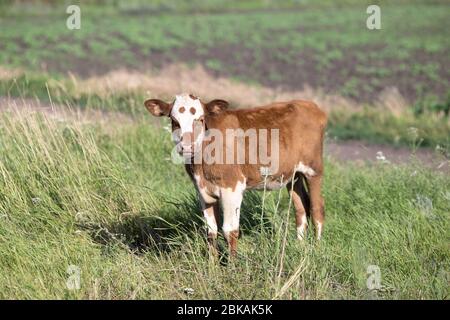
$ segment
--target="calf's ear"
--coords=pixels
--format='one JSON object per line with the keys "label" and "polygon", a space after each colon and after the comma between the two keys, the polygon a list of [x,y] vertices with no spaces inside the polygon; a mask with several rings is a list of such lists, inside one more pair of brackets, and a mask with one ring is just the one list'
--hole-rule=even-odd
{"label": "calf's ear", "polygon": [[213,114],[217,114],[224,110],[228,108],[229,104],[227,101],[219,99],[215,99],[205,104],[205,107],[208,113]]}
{"label": "calf's ear", "polygon": [[149,99],[144,102],[145,106],[149,112],[153,115],[158,117],[163,116],[168,116],[170,113],[172,106],[172,105],[161,100],[157,99]]}

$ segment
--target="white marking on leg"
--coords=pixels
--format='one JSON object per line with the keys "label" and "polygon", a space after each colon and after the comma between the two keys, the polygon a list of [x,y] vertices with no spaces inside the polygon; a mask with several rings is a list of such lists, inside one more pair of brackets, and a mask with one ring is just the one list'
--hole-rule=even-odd
{"label": "white marking on leg", "polygon": [[224,233],[227,238],[229,233],[233,231],[237,231],[239,229],[240,209],[243,197],[243,192],[246,187],[245,180],[243,183],[239,182],[236,185],[234,189],[230,188],[222,188],[220,189],[222,203],[224,219],[222,228]]}
{"label": "white marking on leg", "polygon": [[302,173],[308,176],[313,176],[317,173],[310,167],[305,165],[301,162],[299,162],[299,164],[295,167],[295,171],[301,172]]}
{"label": "white marking on leg", "polygon": [[322,224],[321,222],[317,222],[315,223],[316,227],[316,234],[317,240],[320,240],[321,239],[322,229]]}
{"label": "white marking on leg", "polygon": [[212,208],[211,206],[210,208],[203,210],[204,216],[208,229],[208,234],[212,234],[217,235],[218,229],[217,223],[215,219],[213,206]]}
{"label": "white marking on leg", "polygon": [[206,204],[200,195],[200,197],[199,198],[203,214],[207,227],[208,231],[208,235],[212,235],[216,237],[218,232],[218,228],[214,210],[214,204]]}
{"label": "white marking on leg", "polygon": [[299,226],[297,228],[297,236],[298,240],[304,240],[305,235],[308,223],[307,222],[306,214],[304,214],[301,218],[301,222]]}

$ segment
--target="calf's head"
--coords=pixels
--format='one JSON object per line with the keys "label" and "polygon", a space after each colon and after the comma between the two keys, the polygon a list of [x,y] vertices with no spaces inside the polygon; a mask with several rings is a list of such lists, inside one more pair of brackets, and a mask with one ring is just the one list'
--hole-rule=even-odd
{"label": "calf's head", "polygon": [[167,116],[171,119],[172,125],[172,137],[177,147],[177,152],[187,158],[193,157],[195,153],[200,150],[207,128],[206,121],[207,117],[219,113],[228,107],[228,102],[217,99],[211,101],[207,103],[203,103],[199,98],[189,94],[182,94],[176,96],[172,103],[168,103],[158,99],[149,99],[145,101],[144,105],[151,114],[158,117],[163,116]]}

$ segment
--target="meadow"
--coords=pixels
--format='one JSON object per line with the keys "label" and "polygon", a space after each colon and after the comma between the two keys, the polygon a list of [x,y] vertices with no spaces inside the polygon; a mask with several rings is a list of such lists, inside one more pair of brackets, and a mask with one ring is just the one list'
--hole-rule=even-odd
{"label": "meadow", "polygon": [[[344,0],[338,5],[325,1],[199,1],[114,1],[84,1],[81,30],[67,30],[65,7],[58,1],[16,2],[0,1],[0,299],[449,299],[450,272],[450,179],[448,168],[450,153],[450,75],[449,70],[450,30],[447,1],[399,1],[394,4],[381,0],[383,29],[369,32],[365,26],[365,1]],[[326,222],[322,241],[314,241],[312,231],[303,243],[296,239],[293,209],[286,190],[267,192],[247,192],[244,198],[238,259],[228,260],[224,238],[218,237],[222,253],[218,261],[208,255],[205,229],[195,191],[183,168],[169,160],[172,149],[167,119],[154,120],[142,105],[149,96],[168,99],[185,90],[207,99],[226,98],[235,109],[293,97],[316,100],[330,116],[325,145],[326,164],[323,190],[326,204]],[[338,161],[327,149],[331,142],[345,143],[348,139],[394,146],[410,154],[408,163],[381,161]],[[446,167],[441,171],[416,159],[417,150],[435,155]],[[79,288],[71,281],[80,275]],[[381,281],[374,286],[374,276]]]}
{"label": "meadow", "polygon": [[68,71],[85,77],[106,72],[118,66],[142,71],[149,68],[160,68],[171,63],[180,62],[188,64],[199,63],[214,75],[286,89],[298,89],[305,85],[322,88],[326,93],[336,93],[371,105],[385,87],[395,86],[412,103],[434,104],[446,102],[450,84],[448,64],[450,41],[450,24],[447,12],[449,4],[444,1],[430,5],[425,2],[414,3],[410,5],[382,3],[383,17],[381,30],[369,31],[366,27],[366,8],[371,2],[353,1],[352,5],[337,7],[320,5],[310,1],[292,8],[278,9],[254,5],[253,10],[236,9],[223,12],[201,7],[196,10],[194,1],[190,8],[167,8],[121,1],[122,6],[82,7],[82,26],[80,30],[69,30],[65,25],[67,16],[63,2],[58,2],[49,12],[37,9],[34,14],[23,14],[24,7],[13,7],[1,17],[0,63],[66,75]]}
{"label": "meadow", "polygon": [[[266,193],[247,193],[244,199],[239,258],[231,262],[224,256],[221,263],[209,259],[205,238],[205,232],[194,190],[182,167],[167,159],[172,148],[169,133],[157,129],[148,121],[131,122],[111,116],[103,121],[94,118],[88,123],[72,120],[53,119],[41,114],[7,113],[2,115],[0,226],[0,298],[176,299],[180,298],[259,299],[387,298],[448,299],[450,179],[417,165],[397,166],[386,164],[358,167],[327,161],[324,191],[327,219],[323,240],[318,244],[311,235],[303,244],[296,239],[292,211],[285,191]],[[368,268],[373,265],[379,267],[382,286],[374,290],[368,290]],[[68,266],[76,266],[81,272],[80,290],[71,290],[65,285],[71,274]],[[222,250],[227,247],[220,237]]]}

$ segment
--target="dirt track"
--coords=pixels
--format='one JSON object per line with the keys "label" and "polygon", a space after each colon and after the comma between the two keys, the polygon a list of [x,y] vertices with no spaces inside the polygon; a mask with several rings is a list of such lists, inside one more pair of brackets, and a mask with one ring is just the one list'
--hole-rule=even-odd
{"label": "dirt track", "polygon": [[363,141],[339,141],[337,142],[330,142],[326,143],[325,152],[326,156],[342,162],[348,162],[350,161],[362,164],[368,162],[380,162],[398,164],[407,163],[417,161],[425,166],[444,172],[450,172],[450,161],[431,149],[420,148],[414,151],[411,149],[404,147],[395,147],[387,145],[370,144]]}

